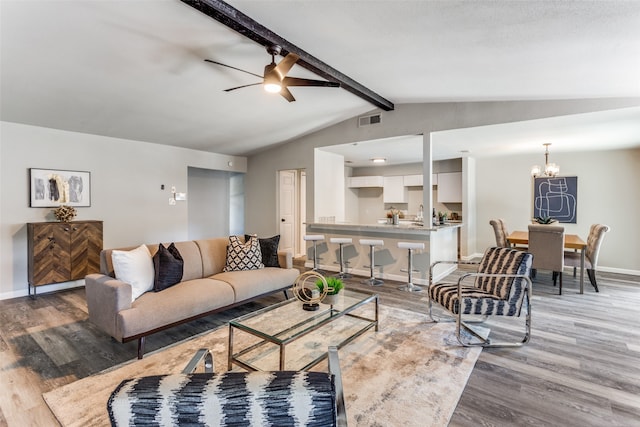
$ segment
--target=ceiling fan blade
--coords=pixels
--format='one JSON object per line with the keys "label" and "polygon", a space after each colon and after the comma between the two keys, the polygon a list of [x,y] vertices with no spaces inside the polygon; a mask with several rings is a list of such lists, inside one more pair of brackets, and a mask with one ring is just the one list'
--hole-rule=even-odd
{"label": "ceiling fan blade", "polygon": [[295,99],[291,93],[286,87],[282,87],[281,92],[280,90],[280,95],[284,97],[288,102],[294,102],[295,100]]}
{"label": "ceiling fan blade", "polygon": [[243,88],[253,86],[260,85],[264,84],[261,82],[260,83],[256,83],[244,85],[227,89],[223,90],[226,92],[232,91],[234,90]]}
{"label": "ceiling fan blade", "polygon": [[340,84],[338,83],[326,81],[316,80],[302,78],[290,77],[285,77],[282,82],[285,87],[296,86],[305,86],[328,87],[340,87]]}
{"label": "ceiling fan blade", "polygon": [[259,75],[245,70],[215,61],[209,59],[205,59],[204,61],[212,63],[218,65],[230,68],[239,71],[252,75],[262,79],[264,77],[261,75]]}
{"label": "ceiling fan blade", "polygon": [[286,75],[297,61],[299,58],[298,54],[290,53],[279,62],[273,71],[277,73],[281,82],[285,77]]}

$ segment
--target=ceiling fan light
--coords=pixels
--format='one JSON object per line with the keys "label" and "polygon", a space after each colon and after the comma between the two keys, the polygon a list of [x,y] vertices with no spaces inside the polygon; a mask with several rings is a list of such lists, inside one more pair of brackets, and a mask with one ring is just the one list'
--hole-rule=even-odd
{"label": "ceiling fan light", "polygon": [[278,93],[280,92],[282,88],[280,84],[278,83],[269,82],[265,82],[264,84],[264,88],[266,92],[273,93]]}

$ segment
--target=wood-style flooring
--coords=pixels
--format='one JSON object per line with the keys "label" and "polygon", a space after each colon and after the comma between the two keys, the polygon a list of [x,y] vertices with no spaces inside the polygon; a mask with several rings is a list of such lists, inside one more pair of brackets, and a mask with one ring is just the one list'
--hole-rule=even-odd
{"label": "wood-style flooring", "polygon": [[[640,426],[640,278],[598,272],[600,292],[595,293],[587,280],[584,294],[578,294],[578,281],[566,271],[562,296],[558,295],[547,274],[539,272],[534,285],[532,341],[521,348],[483,349],[449,425],[451,426]],[[84,289],[78,289],[39,295],[36,301],[27,297],[0,301],[0,426],[56,426],[57,422],[42,399],[43,393],[136,357],[136,342],[120,344],[101,332],[88,321]],[[149,352],[223,324],[234,317],[283,299],[282,293],[148,337],[146,347]],[[426,293],[410,294],[397,290],[398,282],[386,282],[383,286],[374,288],[359,283],[360,276],[347,281],[347,286],[379,292],[382,303],[427,314]],[[519,334],[523,323],[502,320],[488,322],[493,334]],[[429,426],[428,420],[416,420],[416,426]],[[422,396],[416,396],[415,401],[418,405]]]}

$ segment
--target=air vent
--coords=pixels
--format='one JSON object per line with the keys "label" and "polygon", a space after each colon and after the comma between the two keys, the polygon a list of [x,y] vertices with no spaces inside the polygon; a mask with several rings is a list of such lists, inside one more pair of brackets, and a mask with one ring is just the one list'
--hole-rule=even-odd
{"label": "air vent", "polygon": [[358,127],[369,126],[367,125],[377,124],[381,122],[381,116],[378,112],[378,114],[367,116],[363,116],[358,118]]}

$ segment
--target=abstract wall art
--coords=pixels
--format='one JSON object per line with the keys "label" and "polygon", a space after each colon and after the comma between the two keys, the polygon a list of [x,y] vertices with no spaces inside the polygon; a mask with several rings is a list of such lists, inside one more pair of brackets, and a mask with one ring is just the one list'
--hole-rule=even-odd
{"label": "abstract wall art", "polygon": [[561,223],[577,223],[577,176],[572,177],[542,177],[534,178],[534,192],[533,217],[549,217],[555,219]]}
{"label": "abstract wall art", "polygon": [[91,206],[91,193],[90,172],[82,171],[75,171],[29,168],[30,184],[30,207],[57,207],[62,205],[66,205],[80,207],[86,207]]}

